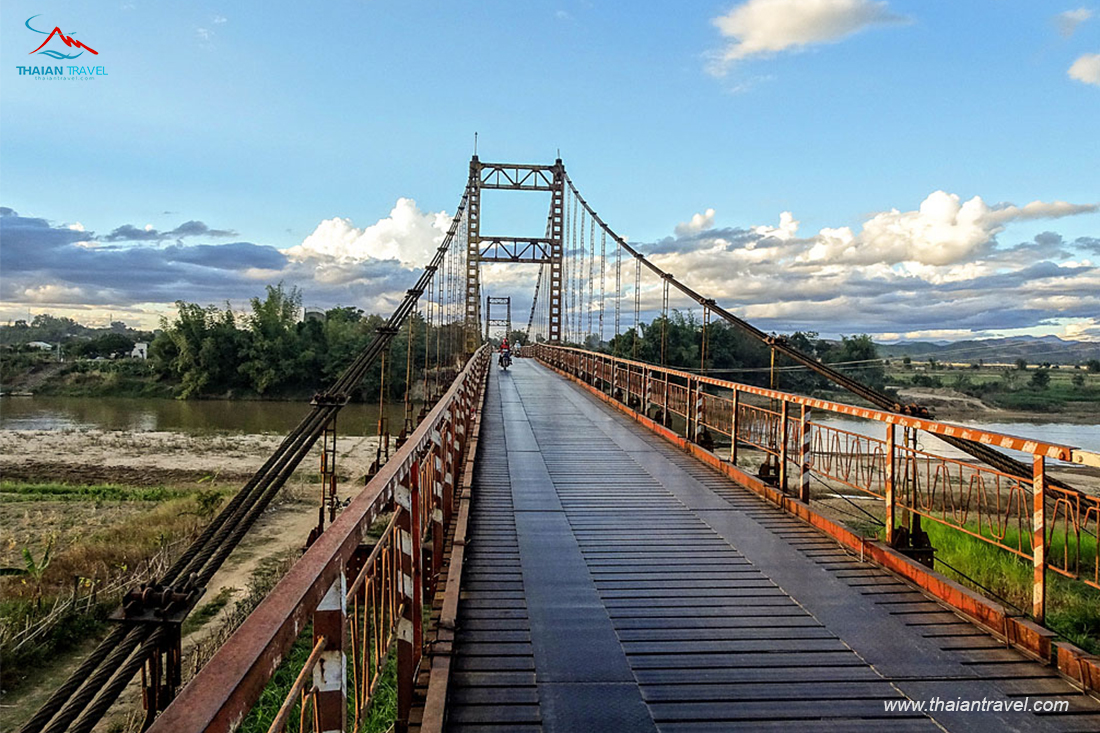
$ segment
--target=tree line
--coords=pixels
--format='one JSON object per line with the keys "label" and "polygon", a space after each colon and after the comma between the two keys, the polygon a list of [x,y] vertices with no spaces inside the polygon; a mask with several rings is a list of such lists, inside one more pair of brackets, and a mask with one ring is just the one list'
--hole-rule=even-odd
{"label": "tree line", "polygon": [[[88,329],[69,319],[44,315],[1,329],[9,342],[66,341],[65,356],[113,358],[128,355],[135,341],[150,341],[148,369],[159,379],[174,385],[178,397],[229,396],[297,397],[329,387],[386,322],[385,318],[350,306],[327,309],[321,317],[301,319],[302,291],[281,284],[267,287],[264,297],[253,297],[246,312],[178,300],[174,316],[164,318],[156,334],[130,329],[118,321],[108,329]],[[768,387],[771,379],[771,355],[769,347],[722,320],[706,326],[706,360],[702,361],[704,325],[691,313],[676,311],[601,342],[596,336],[577,346],[696,372],[704,367],[711,376]],[[411,350],[408,325],[393,337],[387,359],[387,398],[403,398],[408,356],[412,356],[412,381],[422,384],[426,339],[429,335],[431,368],[437,363],[436,346],[444,353],[443,364],[453,366],[463,346],[461,324],[430,328],[419,313],[413,313]],[[826,341],[813,332],[793,332],[787,340],[798,349],[880,390],[885,387],[885,367],[870,336],[861,335]],[[776,361],[777,389],[805,393],[836,389],[826,378],[779,355]],[[376,399],[383,381],[381,363],[373,365],[353,399]],[[524,331],[511,331],[510,342],[519,345],[527,339]]]}
{"label": "tree line", "polygon": [[[666,317],[659,316],[648,324],[642,323],[602,344],[594,336],[583,346],[623,357],[693,371],[705,370],[710,376],[760,386],[771,386],[771,353],[770,348],[734,325],[718,320],[706,325],[706,360],[702,360],[704,325],[692,314],[674,310]],[[820,362],[837,365],[837,369],[878,390],[884,390],[886,381],[885,363],[879,358],[877,347],[869,335],[843,336],[839,341],[823,339],[815,332],[795,332],[786,338],[791,345]],[[833,390],[837,387],[826,378],[778,353],[776,359],[776,388],[785,391],[805,393]]]}
{"label": "tree line", "polygon": [[[176,317],[162,321],[163,327],[150,345],[150,358],[158,373],[179,382],[179,397],[252,393],[263,396],[287,396],[330,386],[387,321],[351,306],[325,310],[323,317],[299,320],[302,298],[299,289],[268,285],[265,298],[251,298],[249,312],[241,316],[230,309],[178,301]],[[423,374],[426,323],[418,313],[411,316],[412,348],[407,324],[392,340],[386,361],[388,396],[403,398],[408,360],[411,354],[414,387]],[[353,398],[376,399],[383,381],[382,362],[377,362],[367,374]],[[457,344],[454,334],[432,331],[431,366],[435,367],[437,343],[445,356],[454,352]]]}

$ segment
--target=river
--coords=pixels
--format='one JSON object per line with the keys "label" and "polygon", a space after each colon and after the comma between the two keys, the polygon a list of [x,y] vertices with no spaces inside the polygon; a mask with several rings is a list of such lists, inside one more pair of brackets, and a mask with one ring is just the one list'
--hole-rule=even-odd
{"label": "river", "polygon": [[[160,431],[191,433],[227,432],[249,434],[286,434],[309,412],[309,405],[299,402],[227,400],[182,400],[135,398],[111,398],[30,396],[0,398],[0,430],[70,430],[93,429],[147,432]],[[338,431],[344,435],[374,435],[377,428],[378,404],[348,403],[338,416]],[[399,403],[386,408],[392,432],[397,433],[403,419],[403,406]]]}
{"label": "river", "polygon": [[[1097,452],[1100,452],[1100,424],[1061,423],[1038,419],[1001,420],[996,422],[976,420],[961,422],[943,421],[998,433]],[[827,413],[816,412],[812,420],[826,425],[885,440],[885,424],[875,421],[844,417],[835,417]],[[922,445],[938,455],[956,458],[969,458],[969,456],[929,434],[921,433]],[[1005,451],[1019,459],[1031,458],[1016,451]],[[900,439],[901,431],[897,433]]]}

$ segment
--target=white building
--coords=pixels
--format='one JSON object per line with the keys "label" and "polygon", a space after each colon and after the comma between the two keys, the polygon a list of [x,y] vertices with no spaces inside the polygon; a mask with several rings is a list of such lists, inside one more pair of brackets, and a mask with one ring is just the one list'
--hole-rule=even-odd
{"label": "white building", "polygon": [[136,342],[131,353],[131,357],[144,360],[148,358],[148,342]]}

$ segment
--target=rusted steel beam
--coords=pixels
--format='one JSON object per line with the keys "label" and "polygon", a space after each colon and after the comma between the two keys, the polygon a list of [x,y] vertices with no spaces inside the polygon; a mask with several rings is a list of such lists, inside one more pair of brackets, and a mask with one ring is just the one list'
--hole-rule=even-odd
{"label": "rusted steel beam", "polygon": [[897,473],[896,426],[892,424],[886,424],[885,499],[886,542],[893,547],[896,539],[896,507]]}
{"label": "rusted steel beam", "polygon": [[806,503],[810,503],[810,485],[811,471],[812,425],[810,421],[811,408],[801,404],[800,409],[799,431],[800,439],[799,464],[799,490],[798,495],[800,500]]}
{"label": "rusted steel beam", "polygon": [[1046,554],[1047,548],[1046,525],[1045,458],[1037,454],[1033,461],[1033,478],[1032,482],[1033,504],[1032,535],[1033,577],[1033,592],[1032,615],[1040,623],[1045,622],[1046,600],[1046,573],[1047,569]]}
{"label": "rusted steel beam", "polygon": [[345,652],[346,620],[346,576],[342,568],[313,614],[313,636],[315,646],[323,641],[324,647],[313,669],[313,681],[316,733],[337,733],[345,730],[347,714],[347,668]]}

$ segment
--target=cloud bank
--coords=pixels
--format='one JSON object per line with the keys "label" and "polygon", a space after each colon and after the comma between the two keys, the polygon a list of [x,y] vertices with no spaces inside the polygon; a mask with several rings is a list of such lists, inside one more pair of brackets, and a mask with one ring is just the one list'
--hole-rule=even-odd
{"label": "cloud bank", "polygon": [[[640,245],[650,260],[769,331],[814,330],[822,333],[935,334],[946,337],[1049,327],[1079,338],[1100,338],[1100,236],[1069,239],[1049,230],[1028,241],[1002,241],[1013,223],[1095,214],[1099,204],[1046,201],[990,204],[981,199],[936,190],[913,208],[874,212],[857,227],[838,226],[805,233],[793,212],[781,212],[776,223],[742,227],[716,227],[717,211],[709,207],[674,226],[672,236]],[[133,234],[119,226],[102,238],[75,225],[45,221],[0,207],[0,269],[0,315],[25,318],[27,310],[80,310],[86,313],[143,314],[147,327],[177,299],[242,306],[267,284],[282,281],[302,288],[308,306],[353,305],[372,312],[387,312],[395,306],[443,238],[451,217],[445,212],[422,211],[413,199],[401,198],[384,218],[362,228],[339,216],[322,221],[299,245],[285,249],[244,241],[216,244],[201,239],[166,243],[165,238],[117,239]],[[522,327],[537,273],[536,266],[485,265],[482,276],[487,294],[512,296],[517,327]],[[641,298],[646,320],[660,308],[660,285],[645,279]],[[612,323],[613,257],[609,256],[605,273],[608,293],[605,322]],[[172,231],[174,237],[200,228],[184,225]],[[633,308],[623,307],[624,326],[630,324]],[[691,307],[674,296],[672,307]]]}

